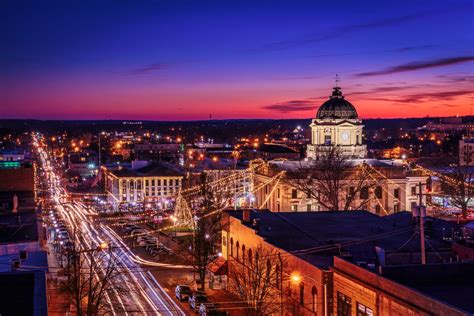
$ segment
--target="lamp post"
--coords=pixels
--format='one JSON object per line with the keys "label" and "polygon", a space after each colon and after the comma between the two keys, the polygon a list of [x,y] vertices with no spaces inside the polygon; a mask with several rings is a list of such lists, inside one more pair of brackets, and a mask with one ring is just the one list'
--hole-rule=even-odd
{"label": "lamp post", "polygon": [[178,220],[175,216],[171,215],[173,216],[170,217],[173,222],[174,226],[174,236],[176,239],[177,235],[177,228],[176,224]]}
{"label": "lamp post", "polygon": [[326,316],[328,315],[327,306],[327,300],[328,302],[327,295],[327,286],[326,282],[321,282],[311,277],[305,275],[303,276],[296,272],[295,272],[290,275],[290,279],[293,284],[300,284],[304,279],[308,279],[315,282],[323,285],[324,291],[324,315]]}

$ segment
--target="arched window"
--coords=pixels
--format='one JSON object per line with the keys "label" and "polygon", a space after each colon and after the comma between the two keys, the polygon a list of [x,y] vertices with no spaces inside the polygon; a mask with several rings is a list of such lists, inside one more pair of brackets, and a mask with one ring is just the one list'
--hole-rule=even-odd
{"label": "arched window", "polygon": [[248,257],[249,265],[253,265],[252,259],[253,260],[252,250],[250,248],[248,251]]}
{"label": "arched window", "polygon": [[369,188],[366,186],[365,186],[361,188],[359,195],[360,195],[360,199],[363,200],[367,200],[369,197]]}
{"label": "arched window", "polygon": [[278,263],[276,266],[276,272],[275,276],[276,275],[275,281],[276,285],[275,283],[277,289],[280,289],[280,267]]}
{"label": "arched window", "polygon": [[236,243],[236,257],[237,261],[239,261],[239,257],[240,245],[238,240]]}
{"label": "arched window", "polygon": [[315,286],[313,286],[312,289],[312,311],[316,313],[317,311],[317,290]]}
{"label": "arched window", "polygon": [[267,282],[269,281],[270,277],[271,270],[272,268],[270,259],[267,259],[266,264],[266,276]]}
{"label": "arched window", "polygon": [[234,252],[234,242],[232,237],[230,240],[230,256],[232,256],[233,258]]}
{"label": "arched window", "polygon": [[245,245],[242,245],[242,261],[245,265],[245,253],[246,249]]}
{"label": "arched window", "polygon": [[304,306],[304,285],[302,281],[299,286],[300,300],[300,305],[303,306]]}

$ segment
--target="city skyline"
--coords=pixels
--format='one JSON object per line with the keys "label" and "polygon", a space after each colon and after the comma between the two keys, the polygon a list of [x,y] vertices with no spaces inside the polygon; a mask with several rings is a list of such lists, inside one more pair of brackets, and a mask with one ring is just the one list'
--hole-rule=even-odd
{"label": "city skyline", "polygon": [[464,115],[470,115],[473,101],[474,63],[473,44],[472,3],[465,1],[446,3],[442,1],[418,2],[401,1],[380,6],[374,1],[359,3],[340,1],[336,5],[302,1],[296,4],[291,2],[228,3],[222,2],[183,2],[145,1],[138,4],[130,1],[74,2],[60,2],[6,1],[1,4],[0,17],[1,33],[7,48],[0,52],[0,97],[2,118],[65,119],[207,120],[210,114],[216,119],[249,118],[310,118],[331,93],[335,78],[338,73],[343,93],[356,107],[361,118],[391,118]]}

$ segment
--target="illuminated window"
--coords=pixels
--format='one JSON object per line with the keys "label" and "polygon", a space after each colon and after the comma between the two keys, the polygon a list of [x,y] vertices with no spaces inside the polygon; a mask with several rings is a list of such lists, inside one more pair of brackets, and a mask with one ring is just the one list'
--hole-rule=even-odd
{"label": "illuminated window", "polygon": [[340,316],[351,316],[351,298],[339,292],[337,292],[337,315]]}
{"label": "illuminated window", "polygon": [[373,310],[363,305],[364,304],[357,303],[357,316],[373,316]]}

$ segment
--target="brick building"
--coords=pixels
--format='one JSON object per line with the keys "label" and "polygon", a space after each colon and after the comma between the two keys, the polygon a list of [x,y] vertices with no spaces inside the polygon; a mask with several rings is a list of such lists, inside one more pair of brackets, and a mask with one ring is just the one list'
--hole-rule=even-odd
{"label": "brick building", "polygon": [[[410,212],[403,212],[381,217],[365,211],[304,212],[300,213],[289,212],[275,213],[267,210],[259,211],[227,211],[223,217],[222,246],[222,255],[228,262],[229,271],[241,265],[251,265],[252,258],[258,257],[256,251],[268,250],[269,255],[262,259],[277,273],[277,282],[273,285],[281,294],[280,300],[273,303],[280,305],[279,314],[286,315],[443,315],[449,314],[460,315],[472,312],[470,304],[454,298],[473,292],[472,281],[462,285],[458,275],[470,270],[473,265],[461,267],[443,263],[457,261],[451,246],[450,237],[445,235],[446,231],[454,231],[458,228],[455,224],[434,218],[426,218],[426,251],[427,265],[421,265],[419,227]],[[451,271],[450,277],[436,279],[441,268]],[[446,295],[442,291],[445,283],[453,295]],[[229,284],[234,282],[229,272]],[[404,278],[404,273],[413,277]]]}

